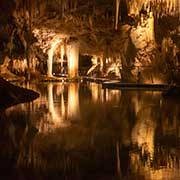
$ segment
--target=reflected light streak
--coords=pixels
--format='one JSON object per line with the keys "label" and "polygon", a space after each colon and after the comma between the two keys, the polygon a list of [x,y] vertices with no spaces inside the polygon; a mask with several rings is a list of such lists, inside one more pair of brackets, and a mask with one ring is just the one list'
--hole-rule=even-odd
{"label": "reflected light streak", "polygon": [[90,89],[92,94],[92,100],[95,102],[99,102],[97,101],[103,102],[104,100],[104,90],[102,89],[101,88],[99,84],[94,83],[90,83],[89,86]]}
{"label": "reflected light streak", "polygon": [[63,119],[65,119],[65,115],[66,111],[65,107],[64,96],[62,92],[61,99],[61,114]]}
{"label": "reflected light streak", "polygon": [[156,125],[153,121],[151,117],[151,113],[150,109],[142,110],[142,106],[140,112],[138,112],[138,116],[139,118],[137,122],[132,131],[132,141],[133,143],[138,145],[141,149],[142,147],[142,152],[146,152],[150,153],[150,158],[152,159],[154,155],[154,138]]}
{"label": "reflected light streak", "polygon": [[92,94],[92,99],[94,102],[98,101],[98,97],[99,91],[98,84],[94,83],[92,83],[91,82],[90,87]]}
{"label": "reflected light streak", "polygon": [[108,99],[105,100],[111,101],[115,100],[113,101],[118,102],[119,102],[121,95],[121,91],[119,90],[110,90],[109,92],[108,90],[108,95],[109,93]]}
{"label": "reflected light streak", "polygon": [[48,97],[49,109],[50,114],[51,113],[53,124],[54,122],[55,126],[60,126],[60,125],[62,122],[62,117],[59,116],[55,110],[54,106],[53,97],[53,85],[54,84],[50,83],[48,85]]}
{"label": "reflected light streak", "polygon": [[68,95],[68,117],[71,118],[76,117],[79,112],[79,99],[78,84],[72,83],[69,84]]}

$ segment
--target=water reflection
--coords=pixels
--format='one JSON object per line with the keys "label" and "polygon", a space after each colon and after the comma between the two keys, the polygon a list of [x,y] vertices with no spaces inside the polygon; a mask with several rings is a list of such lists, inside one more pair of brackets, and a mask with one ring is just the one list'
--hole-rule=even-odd
{"label": "water reflection", "polygon": [[55,179],[61,178],[64,179],[114,179],[118,178],[127,179],[144,179],[151,180],[170,179],[174,180],[180,178],[180,125],[179,121],[180,115],[180,104],[174,100],[167,100],[163,99],[160,92],[105,90],[101,88],[101,85],[92,83],[44,83],[40,84],[30,84],[31,88],[41,93],[41,97],[31,103],[22,104],[9,108],[5,112],[1,112],[0,120],[0,157],[1,161],[0,168],[11,167],[14,172],[13,178],[21,176],[26,177],[30,172],[33,178],[44,179],[51,177]]}
{"label": "water reflection", "polygon": [[[51,116],[52,117],[50,117],[55,125],[58,126],[58,124],[62,123],[63,119],[63,118],[64,117],[59,114],[58,113],[55,108],[53,97],[53,85],[54,84],[50,83],[48,85],[48,102],[49,112]],[[63,108],[64,106],[63,101],[64,103],[63,98],[61,102],[62,108],[63,109],[65,108]],[[58,92],[57,95],[60,95],[61,93],[59,94]],[[62,88],[61,86],[60,88]]]}
{"label": "water reflection", "polygon": [[71,83],[70,85],[69,83],[68,90],[68,118],[76,118],[77,115],[78,117],[79,113],[79,91],[78,84]]}
{"label": "water reflection", "polygon": [[101,102],[101,103],[105,102],[109,102],[113,101],[115,103],[119,103],[121,95],[121,91],[117,90],[110,89],[112,90],[106,89],[102,89],[100,84],[93,83],[89,83],[89,88],[91,92],[92,96],[92,101],[95,102]]}

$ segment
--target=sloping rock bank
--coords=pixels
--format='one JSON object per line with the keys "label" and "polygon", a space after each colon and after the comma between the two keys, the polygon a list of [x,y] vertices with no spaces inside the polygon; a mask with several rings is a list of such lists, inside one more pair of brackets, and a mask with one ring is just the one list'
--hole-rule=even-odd
{"label": "sloping rock bank", "polygon": [[21,103],[32,101],[40,96],[39,95],[39,94],[31,90],[30,90],[13,85],[6,81],[2,78],[0,76],[0,110],[11,106],[14,105]]}

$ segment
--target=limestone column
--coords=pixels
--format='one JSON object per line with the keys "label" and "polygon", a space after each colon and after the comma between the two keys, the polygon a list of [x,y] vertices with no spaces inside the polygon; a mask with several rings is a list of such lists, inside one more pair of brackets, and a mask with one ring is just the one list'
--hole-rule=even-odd
{"label": "limestone column", "polygon": [[74,42],[70,42],[67,46],[67,50],[68,62],[68,72],[69,78],[76,78],[78,77],[78,73],[79,57],[79,42],[77,41],[72,41]]}
{"label": "limestone column", "polygon": [[65,53],[65,49],[64,42],[61,46],[61,69],[63,66],[63,62]]}
{"label": "limestone column", "polygon": [[48,77],[52,77],[53,75],[52,76],[53,63],[53,59],[54,51],[56,47],[62,40],[60,39],[56,39],[58,40],[53,41],[50,48],[48,52],[48,63],[47,61],[48,68],[48,72],[47,73]]}

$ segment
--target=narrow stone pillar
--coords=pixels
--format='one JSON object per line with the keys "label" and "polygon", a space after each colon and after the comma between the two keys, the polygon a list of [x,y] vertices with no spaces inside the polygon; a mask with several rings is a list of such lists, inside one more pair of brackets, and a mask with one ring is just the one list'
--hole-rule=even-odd
{"label": "narrow stone pillar", "polygon": [[63,67],[63,63],[65,52],[65,47],[64,42],[61,46],[61,67]]}
{"label": "narrow stone pillar", "polygon": [[51,46],[48,52],[48,63],[47,61],[48,68],[48,72],[47,73],[48,77],[52,77],[53,75],[52,76],[53,63],[53,59],[54,51],[56,47],[59,43],[61,43],[62,40],[60,39],[56,39],[56,40],[52,42]]}
{"label": "narrow stone pillar", "polygon": [[68,64],[68,72],[69,78],[76,78],[78,77],[78,73],[79,57],[79,42],[77,41],[72,41],[74,42],[70,42],[67,47]]}

